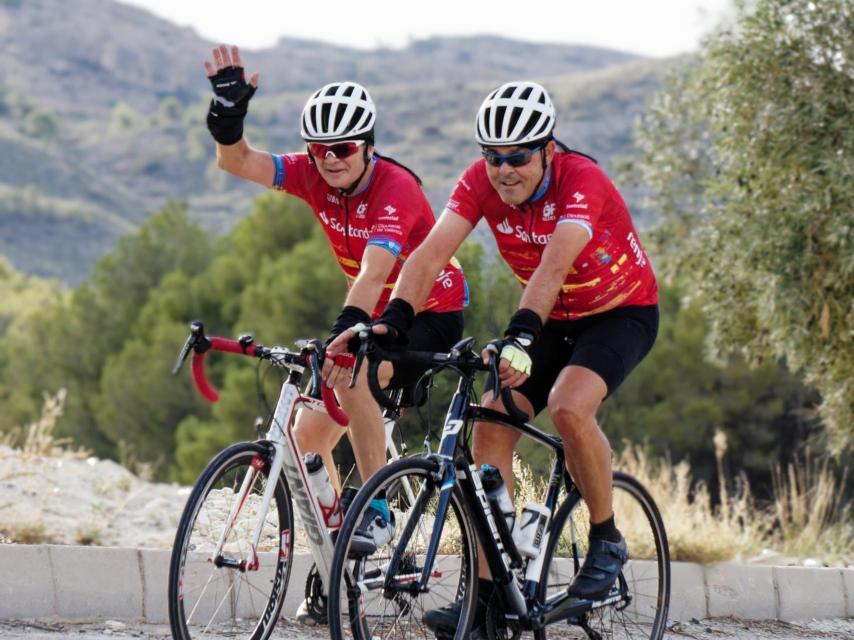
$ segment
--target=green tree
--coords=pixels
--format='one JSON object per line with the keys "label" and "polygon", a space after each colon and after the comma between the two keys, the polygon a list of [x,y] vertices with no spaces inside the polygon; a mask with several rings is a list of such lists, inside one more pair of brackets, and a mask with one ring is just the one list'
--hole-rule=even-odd
{"label": "green tree", "polygon": [[663,213],[658,246],[668,245],[666,271],[689,277],[709,323],[709,339],[716,356],[741,352],[752,364],[782,359],[822,394],[821,416],[839,446],[849,442],[854,430],[854,219],[854,129],[851,125],[851,106],[854,102],[854,9],[848,0],[817,0],[808,3],[777,0],[739,4],[737,24],[710,37],[699,58],[672,87],[656,99],[640,128],[639,140],[645,154],[638,168],[644,183],[653,189],[650,207]]}
{"label": "green tree", "polygon": [[722,363],[703,362],[708,324],[700,304],[686,302],[681,287],[665,286],[660,293],[661,322],[657,341],[651,352],[611,398],[604,403],[600,416],[601,425],[616,449],[624,439],[632,443],[644,443],[656,456],[668,456],[675,460],[690,459],[693,477],[710,482],[716,481],[713,438],[718,429],[726,434],[729,442],[728,462],[733,468],[746,471],[754,487],[770,488],[772,467],[776,464],[785,465],[798,456],[817,428],[814,408],[817,398],[780,364],[773,362],[750,368],[739,356],[732,356]]}
{"label": "green tree", "polygon": [[59,137],[59,122],[55,115],[46,110],[38,109],[29,113],[26,118],[24,124],[24,132],[28,135],[37,138],[46,142],[53,142]]}
{"label": "green tree", "polygon": [[[21,381],[30,378],[34,373],[30,367],[21,369],[21,355],[25,352],[31,354],[41,349],[41,342],[32,335],[29,328],[42,315],[63,301],[64,295],[56,282],[22,274],[16,271],[4,257],[0,255],[0,298],[3,302],[0,308],[0,433],[11,427],[33,421],[38,417],[41,404],[41,396],[19,393]],[[43,388],[44,391],[55,392],[58,388]]]}

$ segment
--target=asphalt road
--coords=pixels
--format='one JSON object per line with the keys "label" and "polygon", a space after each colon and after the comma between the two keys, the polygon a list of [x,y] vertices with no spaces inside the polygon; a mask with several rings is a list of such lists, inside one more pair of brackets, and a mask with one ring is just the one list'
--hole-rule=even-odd
{"label": "asphalt road", "polygon": [[[768,640],[804,640],[808,639],[849,640],[854,637],[854,618],[845,619],[804,621],[797,623],[743,621],[730,619],[718,619],[679,623],[666,634],[666,640],[718,640],[730,638]],[[172,640],[167,625],[133,624],[109,621],[72,624],[58,622],[0,621],[0,638],[12,640],[58,640],[62,638],[72,638],[76,640],[113,640],[131,638],[142,640]],[[315,640],[329,638],[325,627],[304,627],[291,620],[283,620],[277,627],[272,638],[295,640]],[[226,636],[205,636],[211,640],[225,640]],[[583,637],[569,633],[566,638],[578,638]]]}

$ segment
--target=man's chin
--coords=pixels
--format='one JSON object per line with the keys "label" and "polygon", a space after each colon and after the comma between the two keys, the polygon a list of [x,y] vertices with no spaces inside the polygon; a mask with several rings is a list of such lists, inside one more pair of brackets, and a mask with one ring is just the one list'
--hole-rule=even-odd
{"label": "man's chin", "polygon": [[498,189],[497,192],[500,198],[505,204],[513,206],[521,204],[525,199],[521,189],[517,189]]}

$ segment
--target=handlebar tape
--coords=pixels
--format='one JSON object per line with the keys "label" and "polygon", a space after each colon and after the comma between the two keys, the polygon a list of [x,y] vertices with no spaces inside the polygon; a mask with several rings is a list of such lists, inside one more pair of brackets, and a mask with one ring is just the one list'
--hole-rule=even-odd
{"label": "handlebar tape", "polygon": [[349,418],[340,407],[337,403],[336,397],[331,389],[321,382],[321,397],[325,405],[328,415],[337,423],[343,427],[347,427],[349,424]]}

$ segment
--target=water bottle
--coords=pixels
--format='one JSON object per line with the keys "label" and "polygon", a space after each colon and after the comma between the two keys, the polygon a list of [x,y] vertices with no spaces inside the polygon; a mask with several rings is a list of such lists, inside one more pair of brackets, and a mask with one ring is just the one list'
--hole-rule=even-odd
{"label": "water bottle", "polygon": [[319,504],[322,517],[327,528],[332,531],[340,528],[343,519],[338,495],[331,483],[320,455],[316,453],[311,452],[304,455],[303,459],[308,477],[308,483],[312,494]]}
{"label": "water bottle", "polygon": [[543,535],[552,511],[544,505],[535,503],[528,503],[524,507],[513,531],[513,539],[519,554],[530,559],[538,556]]}
{"label": "water bottle", "polygon": [[[488,500],[491,505],[497,505],[507,524],[507,531],[512,532],[516,516],[515,507],[511,499],[507,488],[500,473],[500,470],[492,465],[483,464],[480,471],[481,482]],[[497,517],[499,514],[493,514]]]}

